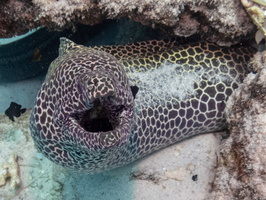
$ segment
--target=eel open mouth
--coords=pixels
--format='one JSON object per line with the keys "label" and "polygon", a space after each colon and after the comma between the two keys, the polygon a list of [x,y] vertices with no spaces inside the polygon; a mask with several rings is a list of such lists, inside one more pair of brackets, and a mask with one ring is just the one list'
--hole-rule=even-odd
{"label": "eel open mouth", "polygon": [[115,110],[110,110],[105,106],[101,103],[99,99],[98,99],[94,101],[94,104],[92,108],[84,112],[81,117],[79,125],[80,124],[86,131],[93,132],[105,132],[110,131],[115,129],[116,127],[120,122],[119,116],[123,110],[124,106],[122,105],[118,106],[117,105]]}

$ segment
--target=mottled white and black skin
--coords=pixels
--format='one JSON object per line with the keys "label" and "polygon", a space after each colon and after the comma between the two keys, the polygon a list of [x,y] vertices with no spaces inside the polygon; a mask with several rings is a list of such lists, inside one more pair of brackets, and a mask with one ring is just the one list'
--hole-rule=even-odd
{"label": "mottled white and black skin", "polygon": [[[36,103],[32,111],[30,122],[31,133],[37,148],[50,160],[69,169],[89,173],[96,173],[122,166],[150,153],[186,138],[197,134],[222,130],[226,127],[224,113],[225,102],[245,76],[248,61],[253,52],[250,48],[239,47],[223,48],[204,42],[181,46],[172,43],[151,41],[125,46],[105,46],[91,48],[76,44],[62,37],[59,57],[52,62],[45,80],[37,96]],[[129,86],[138,86],[138,92],[134,96]],[[189,86],[186,90],[182,90],[182,80],[186,81]],[[166,83],[169,90],[164,89]]]}

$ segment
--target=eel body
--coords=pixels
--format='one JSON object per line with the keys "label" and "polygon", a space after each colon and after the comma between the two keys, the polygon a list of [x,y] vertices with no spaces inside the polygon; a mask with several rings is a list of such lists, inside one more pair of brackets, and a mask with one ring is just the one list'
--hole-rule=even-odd
{"label": "eel body", "polygon": [[151,41],[122,46],[110,46],[88,47],[76,44],[65,38],[61,38],[58,58],[52,62],[44,82],[37,96],[36,103],[32,111],[30,122],[31,133],[37,148],[48,158],[54,162],[72,170],[88,173],[96,173],[122,166],[150,153],[189,137],[202,133],[218,131],[226,128],[224,110],[227,99],[239,85],[247,73],[248,61],[254,53],[254,48],[242,46],[222,47],[206,42],[200,42],[184,45],[179,45],[174,41]]}

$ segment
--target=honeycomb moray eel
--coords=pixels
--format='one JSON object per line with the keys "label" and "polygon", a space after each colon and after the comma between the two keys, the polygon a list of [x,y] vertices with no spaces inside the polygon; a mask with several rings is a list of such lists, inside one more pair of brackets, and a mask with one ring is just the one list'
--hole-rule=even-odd
{"label": "honeycomb moray eel", "polygon": [[255,50],[248,46],[221,47],[207,42],[200,42],[183,45],[179,45],[174,41],[155,41],[141,42],[124,46],[110,46],[88,47],[76,44],[65,38],[61,38],[58,58],[52,62],[45,80],[37,96],[36,103],[32,111],[30,122],[31,133],[37,147],[50,160],[69,169],[87,173],[96,173],[122,166],[155,151],[184,139],[202,133],[218,131],[226,128],[224,112],[225,104],[228,98],[241,82],[247,73],[248,62]]}

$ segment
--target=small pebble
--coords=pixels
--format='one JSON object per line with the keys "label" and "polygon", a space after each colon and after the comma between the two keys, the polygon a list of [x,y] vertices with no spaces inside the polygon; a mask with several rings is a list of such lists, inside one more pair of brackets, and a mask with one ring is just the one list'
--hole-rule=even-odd
{"label": "small pebble", "polygon": [[196,174],[197,175],[193,175],[192,178],[193,181],[197,181],[198,179],[198,175]]}

